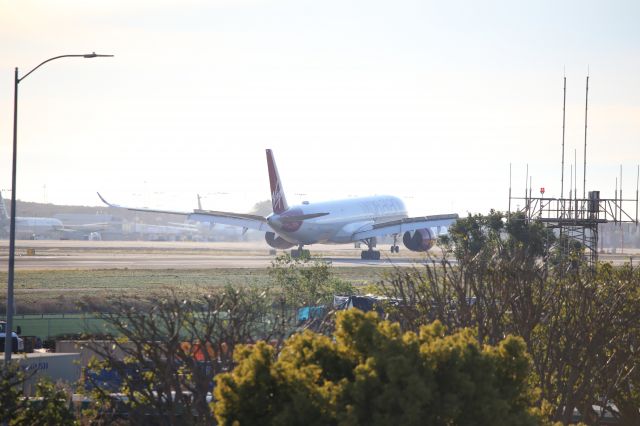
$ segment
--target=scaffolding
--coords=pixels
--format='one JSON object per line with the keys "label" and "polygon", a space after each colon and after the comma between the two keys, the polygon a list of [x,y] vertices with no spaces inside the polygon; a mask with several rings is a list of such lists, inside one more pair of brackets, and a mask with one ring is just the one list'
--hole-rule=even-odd
{"label": "scaffolding", "polygon": [[531,183],[528,165],[524,197],[512,197],[511,184],[511,165],[509,176],[509,200],[508,219],[511,220],[513,203],[523,202],[524,207],[515,209],[526,222],[539,221],[556,232],[559,252],[561,256],[567,256],[575,246],[584,251],[586,260],[592,268],[598,261],[599,226],[606,223],[613,223],[620,226],[624,223],[632,223],[638,226],[638,191],[640,184],[640,165],[637,166],[636,187],[635,199],[624,199],[622,189],[622,164],[620,168],[619,190],[617,178],[614,199],[604,199],[600,197],[600,191],[591,191],[586,195],[588,98],[589,88],[589,73],[586,75],[585,112],[582,198],[578,198],[577,177],[578,173],[577,156],[574,150],[574,161],[569,182],[574,187],[569,190],[569,198],[564,198],[565,144],[565,123],[567,84],[566,75],[563,80],[562,136],[560,198],[544,198],[545,189],[541,188],[541,197],[532,197]]}
{"label": "scaffolding", "polygon": [[523,197],[509,197],[509,218],[513,213],[510,208],[514,203],[522,202],[524,207],[515,209],[528,222],[539,221],[549,228],[553,229],[558,237],[557,244],[561,254],[568,254],[570,250],[569,243],[578,242],[584,250],[587,263],[592,267],[596,264],[598,257],[598,226],[605,223],[612,223],[619,225],[626,223],[632,223],[638,226],[638,189],[636,189],[636,199],[623,199],[620,191],[620,198],[616,189],[616,198],[610,199],[600,198],[600,191],[590,191],[587,198],[558,198],[532,197],[530,192]]}

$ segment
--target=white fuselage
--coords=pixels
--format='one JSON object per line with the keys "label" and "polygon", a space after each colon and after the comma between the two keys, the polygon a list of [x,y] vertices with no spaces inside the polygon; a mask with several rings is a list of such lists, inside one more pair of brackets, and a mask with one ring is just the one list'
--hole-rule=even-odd
{"label": "white fuselage", "polygon": [[[49,235],[63,230],[64,226],[62,222],[57,218],[41,217],[21,217],[15,216],[15,230],[17,235],[26,236],[30,238],[34,238],[40,236]],[[2,197],[1,192],[0,193],[0,228],[2,228],[9,232],[10,224],[10,218]]]}
{"label": "white fuselage", "polygon": [[391,196],[374,196],[368,197],[304,204],[291,207],[281,216],[285,217],[289,214],[293,216],[326,213],[326,215],[293,223],[283,223],[278,220],[278,215],[272,214],[267,219],[269,226],[281,237],[294,244],[334,243],[341,244],[353,242],[352,237],[354,233],[378,223],[402,219],[407,217],[407,213],[404,203],[399,198]]}
{"label": "white fuselage", "polygon": [[[16,233],[23,236],[27,233],[29,237],[34,237],[49,235],[60,231],[65,227],[59,219],[52,218],[30,217],[16,217]],[[4,224],[7,229],[9,228],[9,221]]]}

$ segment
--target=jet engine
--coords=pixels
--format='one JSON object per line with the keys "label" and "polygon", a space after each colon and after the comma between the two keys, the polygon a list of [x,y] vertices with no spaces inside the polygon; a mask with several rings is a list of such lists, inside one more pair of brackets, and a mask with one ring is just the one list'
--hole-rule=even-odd
{"label": "jet engine", "polygon": [[424,228],[426,229],[420,229],[413,231],[408,231],[404,233],[403,238],[403,242],[407,249],[416,252],[425,252],[432,248],[436,241],[436,238],[433,234],[431,230]]}
{"label": "jet engine", "polygon": [[274,248],[279,249],[287,249],[296,245],[288,241],[277,235],[273,232],[265,232],[265,239],[268,245]]}

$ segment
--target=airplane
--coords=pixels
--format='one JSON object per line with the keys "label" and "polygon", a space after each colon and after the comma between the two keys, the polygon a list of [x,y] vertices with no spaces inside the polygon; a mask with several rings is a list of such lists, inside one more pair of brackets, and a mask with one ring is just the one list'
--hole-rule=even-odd
{"label": "airplane", "polygon": [[[210,241],[245,241],[249,238],[247,233],[249,228],[245,227],[241,227],[230,225],[217,226],[215,222],[208,220],[204,222],[195,222],[200,229],[203,235]],[[197,193],[197,200],[198,210],[203,210],[202,203],[202,197]]]}
{"label": "airplane", "polygon": [[[63,233],[68,232],[85,231],[89,233],[103,231],[108,227],[108,223],[100,223],[81,225],[65,225],[60,219],[47,217],[16,217],[16,235],[25,236],[31,239],[36,239],[55,236],[58,237]],[[8,232],[10,224],[10,217],[3,198],[0,191],[0,227]]]}
{"label": "airplane", "polygon": [[426,252],[434,245],[440,235],[445,234],[448,227],[458,219],[458,214],[450,214],[416,217],[408,217],[405,206],[401,199],[393,196],[375,196],[311,203],[306,201],[299,205],[290,207],[287,202],[272,150],[267,149],[266,154],[273,213],[265,217],[257,215],[197,209],[192,212],[166,211],[143,208],[127,207],[109,203],[98,193],[101,200],[109,207],[124,208],[129,210],[184,215],[190,220],[203,222],[207,221],[261,231],[265,231],[265,239],[268,245],[276,249],[286,250],[296,246],[296,250],[291,250],[291,257],[299,257],[309,252],[302,247],[314,244],[332,244],[365,243],[368,249],[362,251],[361,258],[365,260],[380,260],[380,252],[375,250],[377,237],[392,235],[395,241],[391,247],[391,253],[399,253],[397,240],[400,235],[406,248],[415,252]]}

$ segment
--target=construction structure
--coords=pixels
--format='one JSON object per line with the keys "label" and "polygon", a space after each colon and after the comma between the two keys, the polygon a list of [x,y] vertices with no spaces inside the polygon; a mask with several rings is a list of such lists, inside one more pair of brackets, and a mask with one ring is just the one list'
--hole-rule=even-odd
{"label": "construction structure", "polygon": [[[620,181],[616,180],[614,198],[601,198],[600,191],[586,191],[587,124],[589,77],[588,75],[586,81],[583,179],[582,197],[578,199],[577,170],[577,160],[571,168],[570,188],[568,198],[564,198],[565,139],[566,76],[564,80],[564,92],[563,111],[561,193],[559,198],[544,197],[545,189],[540,187],[540,198],[532,195],[531,181],[527,165],[527,174],[524,197],[513,197],[511,187],[511,169],[509,181],[509,220],[516,211],[519,218],[524,218],[525,222],[539,221],[552,229],[557,237],[557,248],[561,255],[569,255],[574,247],[583,250],[588,266],[594,267],[598,259],[599,226],[606,223],[612,223],[620,226],[625,223],[632,223],[637,226],[639,222],[638,211],[638,192],[640,181],[640,166],[637,165],[635,198],[623,198],[622,183],[622,166],[620,166]],[[512,211],[514,203],[518,208]]]}
{"label": "construction structure", "polygon": [[510,206],[515,202],[524,207],[514,210],[522,214],[526,222],[539,221],[556,232],[560,253],[568,254],[571,250],[571,242],[578,242],[584,250],[587,262],[590,266],[594,266],[598,259],[598,226],[605,223],[612,223],[619,225],[626,223],[633,223],[638,225],[638,187],[636,186],[636,199],[622,199],[622,190],[616,190],[616,196],[612,199],[600,198],[600,191],[590,191],[587,198],[545,198],[542,192],[540,197],[532,196],[530,187],[526,192],[524,197],[510,197]]}

